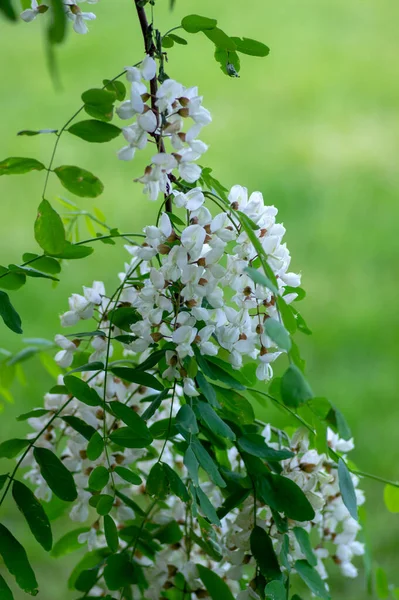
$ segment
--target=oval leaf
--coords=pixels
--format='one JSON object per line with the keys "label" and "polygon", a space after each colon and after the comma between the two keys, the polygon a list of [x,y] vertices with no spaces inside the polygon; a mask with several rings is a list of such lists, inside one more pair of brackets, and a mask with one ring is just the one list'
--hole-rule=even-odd
{"label": "oval leaf", "polygon": [[357,504],[356,495],[351,475],[343,459],[340,457],[338,464],[338,469],[339,485],[342,496],[343,501],[349,512],[352,517],[356,520],[358,520]]}
{"label": "oval leaf", "polygon": [[0,458],[13,458],[18,455],[21,451],[29,445],[30,440],[22,439],[11,439],[5,441],[0,444]]}
{"label": "oval leaf", "polygon": [[60,215],[55,211],[47,200],[43,199],[38,208],[38,212],[34,227],[35,239],[44,251],[49,254],[57,254],[61,252],[65,244],[65,231]]}
{"label": "oval leaf", "polygon": [[21,318],[12,305],[9,298],[8,294],[0,290],[0,314],[6,326],[14,332],[18,334],[22,334],[23,332],[21,326]]}
{"label": "oval leaf", "polygon": [[70,502],[75,500],[77,497],[77,492],[76,487],[72,473],[68,470],[56,455],[48,449],[38,447],[34,449],[34,457],[40,468],[40,472],[50,488],[54,493],[58,497],[62,500]]}
{"label": "oval leaf", "polygon": [[258,526],[255,526],[250,535],[250,543],[251,551],[257,563],[261,573],[263,574],[266,579],[272,580],[281,578],[281,572],[277,557],[274,551],[272,542],[270,537],[265,530]]}
{"label": "oval leaf", "polygon": [[104,519],[104,531],[107,544],[109,548],[113,553],[117,552],[119,545],[118,531],[115,523],[111,516],[105,514]]}
{"label": "oval leaf", "polygon": [[325,584],[316,570],[312,567],[309,564],[306,560],[299,560],[295,562],[294,567],[298,574],[309,588],[315,596],[324,600],[329,600],[330,596],[326,588]]}
{"label": "oval leaf", "polygon": [[284,374],[281,380],[281,396],[284,402],[287,406],[296,408],[303,404],[308,400],[312,398],[313,394],[309,385],[299,368],[295,365],[291,364]]}
{"label": "oval leaf", "polygon": [[[121,129],[114,125],[99,120],[91,119],[89,120],[81,121],[71,126],[68,130],[70,133],[86,141],[94,143],[102,143],[110,141],[121,134]],[[106,94],[110,93],[103,90]]]}
{"label": "oval leaf", "polygon": [[150,446],[153,440],[152,436],[149,431],[148,434],[144,434],[141,432],[137,432],[129,427],[122,427],[112,432],[109,437],[110,437],[111,441],[117,444],[122,447],[127,448],[144,448]]}
{"label": "oval leaf", "polygon": [[96,391],[92,388],[83,380],[73,376],[69,375],[64,377],[64,383],[68,390],[70,394],[82,402],[90,406],[98,406],[102,404],[102,400]]}
{"label": "oval leaf", "polygon": [[281,323],[275,319],[270,318],[265,321],[265,329],[266,333],[271,340],[276,343],[278,347],[288,352],[291,348],[291,339],[289,334]]}
{"label": "oval leaf", "polygon": [[42,506],[33,493],[26,485],[18,481],[14,480],[12,491],[13,497],[19,509],[24,516],[32,533],[36,539],[46,551],[50,551],[52,547],[52,534],[50,522]]}
{"label": "oval leaf", "polygon": [[75,166],[66,165],[55,168],[54,171],[65,188],[72,193],[80,197],[94,198],[100,195],[104,190],[104,186],[98,178],[90,172]]}
{"label": "oval leaf", "polygon": [[196,564],[199,575],[209,594],[212,600],[235,600],[229,588],[225,582],[213,571],[202,565]]}
{"label": "oval leaf", "polygon": [[25,549],[5,526],[0,523],[0,554],[2,557],[5,565],[10,573],[14,576],[19,587],[27,593],[35,597],[38,592],[38,586],[35,575],[29,562]]}
{"label": "oval leaf", "polygon": [[10,157],[0,162],[0,175],[11,174],[23,174],[35,170],[40,171],[45,169],[45,165],[39,161],[35,159],[18,157]]}
{"label": "oval leaf", "polygon": [[217,20],[193,14],[187,16],[182,19],[181,24],[184,30],[190,33],[196,33],[200,31],[204,31],[214,29],[217,25]]}

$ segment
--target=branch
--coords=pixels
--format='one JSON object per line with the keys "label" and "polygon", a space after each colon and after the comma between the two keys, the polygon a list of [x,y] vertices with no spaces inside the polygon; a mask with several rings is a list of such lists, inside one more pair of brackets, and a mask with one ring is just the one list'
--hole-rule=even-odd
{"label": "branch", "polygon": [[[139,5],[139,0],[134,0],[138,17],[142,32],[145,52],[153,58],[156,53],[156,49],[152,37],[152,25],[149,25],[144,7]],[[157,77],[156,75],[150,82],[151,106],[154,113],[157,114],[158,110],[156,106],[156,95],[158,87]],[[161,134],[154,134],[154,136],[159,153],[165,153],[165,148],[163,139]],[[165,206],[166,212],[172,212],[172,202],[171,197],[167,194],[165,194]]]}

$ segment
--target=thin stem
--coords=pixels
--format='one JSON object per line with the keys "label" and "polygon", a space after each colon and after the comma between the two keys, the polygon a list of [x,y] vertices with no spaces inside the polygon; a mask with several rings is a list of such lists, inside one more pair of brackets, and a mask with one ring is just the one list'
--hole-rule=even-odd
{"label": "thin stem", "polygon": [[[158,52],[152,38],[152,24],[149,25],[144,7],[139,5],[139,0],[134,0],[137,13],[143,37],[145,52],[152,57]],[[158,86],[156,74],[150,83],[151,107],[155,115],[158,113],[158,109],[156,105],[156,97]],[[161,154],[165,152],[165,148],[162,136],[162,134],[154,134],[154,137],[157,144],[158,150]],[[172,202],[171,197],[167,194],[165,194],[165,207],[167,212],[172,212]]]}
{"label": "thin stem", "polygon": [[[13,481],[18,470],[26,456],[34,445],[49,426],[61,413],[71,402],[75,398],[72,395],[51,418],[46,424],[39,432],[30,442],[26,449],[18,461],[13,471],[9,477],[9,480],[0,501],[0,507],[4,500]],[[99,372],[98,370],[88,381],[96,377]]]}
{"label": "thin stem", "polygon": [[299,421],[313,434],[315,434],[315,432],[309,424],[297,414],[288,407],[282,403],[276,398],[265,392],[252,388],[247,388],[248,391],[256,393],[264,396],[270,399],[288,412],[295,418]]}

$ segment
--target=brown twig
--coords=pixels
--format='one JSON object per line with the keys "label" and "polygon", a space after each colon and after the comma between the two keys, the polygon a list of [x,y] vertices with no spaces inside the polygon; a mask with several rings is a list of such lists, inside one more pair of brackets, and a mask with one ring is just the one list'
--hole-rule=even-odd
{"label": "brown twig", "polygon": [[[142,31],[145,53],[153,57],[157,51],[152,37],[152,28],[149,24],[147,18],[144,7],[139,5],[139,0],[134,0],[138,17]],[[154,113],[158,115],[158,110],[156,106],[156,95],[158,87],[157,76],[156,76],[150,81],[150,85],[151,107]],[[158,151],[164,153],[165,149],[164,142],[161,134],[153,134],[157,145]],[[165,194],[165,206],[166,212],[172,212],[172,202],[171,197],[167,194]]]}

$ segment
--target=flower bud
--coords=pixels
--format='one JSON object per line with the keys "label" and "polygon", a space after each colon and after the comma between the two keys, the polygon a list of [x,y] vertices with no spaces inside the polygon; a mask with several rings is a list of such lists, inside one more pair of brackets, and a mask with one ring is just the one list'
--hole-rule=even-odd
{"label": "flower bud", "polygon": [[169,246],[165,244],[160,244],[157,249],[161,255],[165,255],[169,254],[171,250],[170,246]]}

